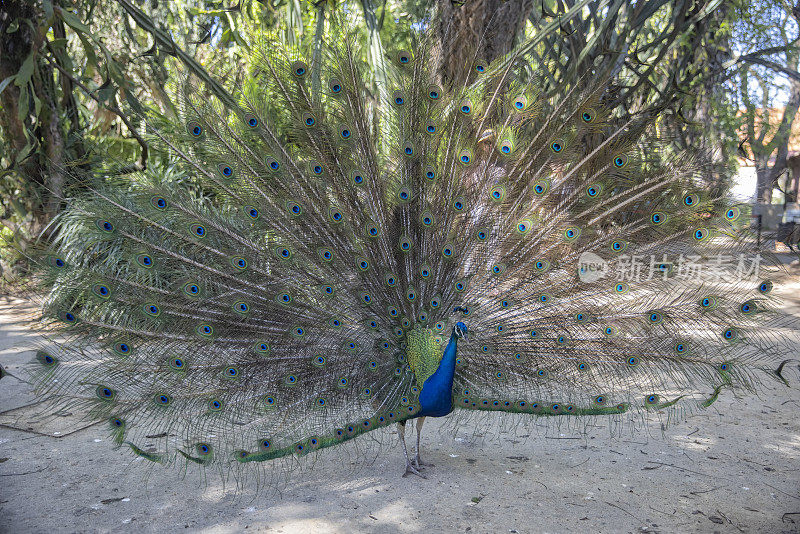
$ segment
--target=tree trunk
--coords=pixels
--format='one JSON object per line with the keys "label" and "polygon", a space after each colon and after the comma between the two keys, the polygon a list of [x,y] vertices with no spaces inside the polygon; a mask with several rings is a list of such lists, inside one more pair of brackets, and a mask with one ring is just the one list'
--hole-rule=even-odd
{"label": "tree trunk", "polygon": [[792,203],[797,202],[800,197],[800,154],[787,159],[787,165],[790,171],[790,177],[787,183],[785,194],[785,203]]}
{"label": "tree trunk", "polygon": [[772,193],[774,185],[774,180],[772,177],[772,171],[769,167],[766,159],[762,158],[756,158],[755,166],[757,175],[756,192],[756,201],[761,204],[771,204],[772,198]]}
{"label": "tree trunk", "polygon": [[449,0],[440,0],[437,32],[440,42],[434,53],[438,66],[438,76],[443,84],[456,83],[463,83],[474,61],[478,59],[490,62],[510,52],[524,29],[527,20],[534,6],[533,0],[468,0],[462,5],[455,4]]}
{"label": "tree trunk", "polygon": [[[29,119],[34,95],[30,93],[31,89],[29,84],[19,87],[12,81],[0,95],[0,125],[3,131],[3,142],[9,149],[8,154],[11,160],[10,170],[14,170],[20,181],[20,194],[9,202],[21,220],[30,214],[32,225],[29,229],[34,234],[49,221],[49,216],[44,213],[39,198],[49,196],[47,190],[47,168],[43,163],[38,150],[36,132],[32,131]],[[1,0],[0,5],[0,80],[16,75],[29,55],[38,48],[37,40],[42,37],[25,21],[41,21],[43,17],[34,3],[23,0]],[[11,33],[6,32],[14,20],[18,23],[18,28]],[[34,57],[34,70],[40,66]],[[20,109],[21,103],[27,107]]]}
{"label": "tree trunk", "polygon": [[42,67],[33,81],[36,91],[43,103],[43,108],[39,118],[39,129],[41,137],[41,141],[47,157],[46,174],[44,181],[45,186],[42,223],[46,225],[60,212],[64,193],[64,181],[65,145],[58,103],[55,98],[55,89],[50,67]]}
{"label": "tree trunk", "polygon": [[[35,235],[45,228],[60,209],[64,192],[66,152],[65,116],[69,116],[73,138],[78,138],[80,131],[78,107],[72,94],[72,86],[69,80],[61,80],[62,97],[59,101],[53,68],[37,54],[50,23],[39,10],[38,4],[27,0],[0,0],[0,80],[17,74],[27,59],[33,54],[33,72],[21,87],[12,81],[0,95],[0,125],[3,131],[3,141],[13,162],[10,167],[20,182],[20,194],[12,202],[19,218],[30,216],[29,232]],[[66,33],[62,22],[56,20],[53,26],[55,38],[64,38]],[[83,155],[84,151],[80,141],[76,140],[73,146],[76,153]],[[18,28],[10,34],[6,32],[13,20],[18,22]],[[56,62],[64,63],[63,54],[56,52]],[[42,108],[34,108],[35,99]],[[62,115],[62,105],[66,106],[66,113]],[[34,109],[38,110],[38,117],[33,117]],[[32,28],[30,22],[38,26]]]}
{"label": "tree trunk", "polygon": [[[30,26],[24,23],[24,19],[35,20],[35,9],[24,0],[3,0],[0,4],[0,80],[4,80],[18,72],[34,46],[35,35]],[[18,153],[25,149],[27,142],[24,121],[20,119],[19,106],[21,90],[28,89],[18,87],[12,81],[0,95],[0,125],[3,129],[5,145],[12,148],[13,153]],[[38,167],[33,161],[22,162],[23,167],[28,167],[31,171]],[[18,29],[12,33],[7,33],[10,24],[15,21],[19,24]]]}

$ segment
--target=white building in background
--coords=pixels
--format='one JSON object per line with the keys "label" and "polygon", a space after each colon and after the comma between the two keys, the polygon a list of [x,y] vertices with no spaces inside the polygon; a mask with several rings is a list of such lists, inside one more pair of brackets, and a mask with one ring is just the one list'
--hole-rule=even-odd
{"label": "white building in background", "polygon": [[[746,159],[738,156],[739,168],[732,178],[731,195],[737,200],[743,203],[754,204],[755,200],[757,177],[753,159]],[[800,177],[800,117],[793,121],[787,160],[787,169],[779,181],[782,187],[789,186]],[[766,230],[775,230],[783,217],[785,199],[783,192],[776,187],[773,191],[771,207],[760,207],[759,211],[763,213],[762,227]],[[783,109],[779,108],[770,111],[770,117],[779,120],[783,115]],[[740,137],[744,138],[744,134],[740,131]],[[774,153],[770,164],[774,163]],[[749,153],[750,148],[745,146]]]}
{"label": "white building in background", "polygon": [[733,197],[738,201],[745,203],[753,203],[755,199],[756,184],[757,180],[756,171],[752,161],[747,161],[740,157],[739,159],[739,168],[732,178],[732,186],[730,192]]}

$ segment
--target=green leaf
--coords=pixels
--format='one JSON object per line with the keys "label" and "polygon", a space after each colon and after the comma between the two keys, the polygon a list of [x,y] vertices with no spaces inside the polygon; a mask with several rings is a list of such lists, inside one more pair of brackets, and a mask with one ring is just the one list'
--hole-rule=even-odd
{"label": "green leaf", "polygon": [[64,9],[58,8],[58,13],[60,17],[64,22],[77,31],[85,33],[90,33],[90,28],[83,23],[76,15]]}
{"label": "green leaf", "polygon": [[33,145],[29,140],[26,145],[16,154],[15,161],[17,163],[19,163],[25,159],[33,149]]}
{"label": "green leaf", "polygon": [[98,62],[94,47],[92,45],[88,39],[85,35],[79,33],[78,36],[81,41],[83,45],[84,50],[86,54],[87,62],[87,69],[89,66],[96,67],[98,64]]}
{"label": "green leaf", "polygon": [[28,114],[29,102],[29,97],[27,87],[23,87],[20,92],[20,96],[18,102],[18,119],[20,122],[24,122]]}
{"label": "green leaf", "polygon": [[1,82],[0,83],[0,95],[6,87],[13,81],[15,80],[16,76],[17,75],[11,75],[5,79]]}
{"label": "green leaf", "polygon": [[135,113],[140,114],[144,113],[145,109],[139,100],[133,95],[131,91],[125,91],[123,92],[125,99],[125,101],[131,106]]}
{"label": "green leaf", "polygon": [[34,66],[34,51],[32,50],[24,61],[16,75],[15,83],[18,87],[22,87],[26,85],[30,80],[33,72]]}
{"label": "green leaf", "polygon": [[98,98],[101,103],[104,103],[112,97],[117,89],[115,85],[108,78],[103,84],[97,91],[98,93]]}
{"label": "green leaf", "polygon": [[38,119],[40,115],[41,107],[41,101],[39,97],[34,93],[33,92],[34,106],[34,113],[36,118]]}
{"label": "green leaf", "polygon": [[49,21],[53,18],[54,14],[52,0],[43,0],[42,5],[46,20]]}
{"label": "green leaf", "polygon": [[20,20],[16,19],[11,22],[6,30],[6,33],[9,34],[15,33],[19,28],[19,21]]}
{"label": "green leaf", "polygon": [[61,49],[65,49],[68,43],[68,39],[66,38],[56,38],[51,41],[51,45],[55,48]]}

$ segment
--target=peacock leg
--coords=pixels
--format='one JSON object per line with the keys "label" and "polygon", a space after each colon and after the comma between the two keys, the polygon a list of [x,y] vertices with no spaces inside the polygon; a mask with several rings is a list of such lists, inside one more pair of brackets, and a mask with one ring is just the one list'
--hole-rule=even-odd
{"label": "peacock leg", "polygon": [[414,461],[414,465],[418,470],[422,467],[434,467],[434,464],[426,463],[421,461],[420,454],[420,446],[421,430],[426,416],[422,416],[417,419],[416,427],[417,433],[416,431],[417,436],[416,453]]}
{"label": "peacock leg", "polygon": [[398,432],[403,449],[406,462],[406,472],[401,476],[405,477],[411,474],[415,474],[425,479],[428,478],[423,474],[416,468],[410,462],[405,441],[405,421],[403,421],[398,423]]}

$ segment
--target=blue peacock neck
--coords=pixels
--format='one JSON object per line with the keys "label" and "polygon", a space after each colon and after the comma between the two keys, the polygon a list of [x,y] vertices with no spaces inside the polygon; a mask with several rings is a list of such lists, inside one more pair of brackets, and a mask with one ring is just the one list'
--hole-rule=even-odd
{"label": "blue peacock neck", "polygon": [[445,349],[441,360],[435,372],[425,380],[420,393],[419,398],[421,408],[418,416],[442,417],[453,411],[453,403],[452,390],[455,370],[458,334],[454,331]]}

